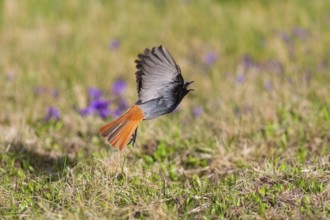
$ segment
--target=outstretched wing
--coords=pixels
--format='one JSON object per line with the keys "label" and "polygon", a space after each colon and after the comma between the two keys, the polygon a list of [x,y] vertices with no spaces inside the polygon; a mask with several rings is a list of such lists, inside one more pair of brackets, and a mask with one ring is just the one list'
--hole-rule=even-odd
{"label": "outstretched wing", "polygon": [[137,65],[136,66],[137,69],[136,76],[137,87],[139,100],[142,103],[164,96],[164,92],[172,88],[177,87],[178,83],[183,85],[184,81],[179,67],[174,60],[166,48],[162,46],[154,47],[150,50],[145,48],[144,54],[139,54],[138,57],[139,59],[135,61]]}

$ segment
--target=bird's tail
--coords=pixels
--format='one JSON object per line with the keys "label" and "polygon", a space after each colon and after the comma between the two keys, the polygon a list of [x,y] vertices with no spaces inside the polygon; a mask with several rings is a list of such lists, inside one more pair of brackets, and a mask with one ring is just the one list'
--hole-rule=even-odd
{"label": "bird's tail", "polygon": [[99,132],[102,137],[106,138],[108,143],[113,147],[117,147],[121,150],[125,147],[126,147],[131,138],[133,133],[137,128],[138,124],[144,119],[144,115],[142,110],[139,106],[135,105],[133,107],[128,110],[125,114],[113,121],[105,125],[99,129]]}

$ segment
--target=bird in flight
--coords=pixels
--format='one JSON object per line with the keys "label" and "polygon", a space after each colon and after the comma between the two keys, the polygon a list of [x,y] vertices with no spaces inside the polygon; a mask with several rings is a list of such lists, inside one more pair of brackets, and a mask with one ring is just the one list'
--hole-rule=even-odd
{"label": "bird in flight", "polygon": [[180,103],[185,96],[194,89],[188,89],[188,86],[194,81],[186,82],[182,77],[180,68],[176,63],[167,49],[162,46],[154,47],[151,50],[145,49],[143,54],[139,54],[136,63],[137,72],[135,73],[136,77],[138,97],[138,101],[124,114],[118,118],[100,128],[99,131],[100,135],[105,138],[108,143],[113,147],[119,148],[121,150],[123,149],[132,142],[134,144],[136,137],[138,125],[143,120],[153,119],[165,114],[172,112]]}

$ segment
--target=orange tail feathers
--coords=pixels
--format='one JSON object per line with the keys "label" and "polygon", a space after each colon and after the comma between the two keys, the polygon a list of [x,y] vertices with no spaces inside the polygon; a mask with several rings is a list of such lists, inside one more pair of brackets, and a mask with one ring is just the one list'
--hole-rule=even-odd
{"label": "orange tail feathers", "polygon": [[126,113],[115,120],[105,125],[99,129],[99,132],[102,137],[106,138],[108,143],[113,147],[117,147],[121,150],[125,147],[126,147],[133,133],[137,128],[138,124],[144,119],[144,115],[142,110],[139,106],[135,105],[133,107],[129,109]]}

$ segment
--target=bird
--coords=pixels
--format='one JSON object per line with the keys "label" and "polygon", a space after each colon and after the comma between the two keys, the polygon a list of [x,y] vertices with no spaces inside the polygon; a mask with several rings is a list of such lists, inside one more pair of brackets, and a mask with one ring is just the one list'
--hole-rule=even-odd
{"label": "bird", "polygon": [[176,63],[172,56],[164,46],[161,45],[157,47],[146,48],[143,53],[138,54],[136,61],[136,80],[138,97],[138,101],[125,113],[113,121],[106,124],[99,129],[100,136],[104,138],[108,144],[113,147],[122,150],[131,143],[134,145],[137,135],[138,125],[144,120],[148,120],[156,118],[169,113],[175,110],[185,96],[195,89],[189,89],[188,86],[195,81],[188,82],[184,81],[180,68]]}

